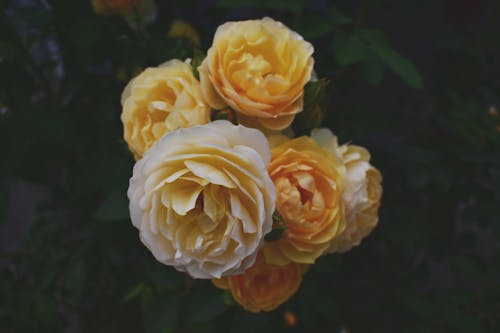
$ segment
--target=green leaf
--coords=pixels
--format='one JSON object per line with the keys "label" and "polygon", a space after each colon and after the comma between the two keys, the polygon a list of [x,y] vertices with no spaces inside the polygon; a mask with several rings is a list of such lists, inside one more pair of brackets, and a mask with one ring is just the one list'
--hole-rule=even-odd
{"label": "green leaf", "polygon": [[329,20],[334,24],[341,25],[346,24],[350,24],[353,22],[352,18],[349,17],[342,12],[337,8],[335,8],[331,11],[330,15],[330,19]]}
{"label": "green leaf", "polygon": [[383,62],[393,71],[397,74],[410,86],[416,89],[422,90],[423,84],[422,79],[420,75],[413,64],[407,59],[403,57],[397,52],[390,48],[381,47],[376,49]]}
{"label": "green leaf", "polygon": [[270,242],[278,240],[283,237],[283,232],[287,229],[283,228],[276,228],[272,230],[265,236],[265,241],[270,241]]}
{"label": "green leaf", "polygon": [[267,8],[268,9],[287,10],[296,13],[300,12],[303,6],[302,1],[298,0],[220,0],[216,2],[218,7],[232,9],[236,8],[255,7]]}
{"label": "green leaf", "polygon": [[329,81],[325,79],[318,79],[320,80],[309,81],[304,88],[304,110],[297,117],[295,122],[296,126],[295,128],[300,133],[309,133],[312,128],[320,127],[323,117],[322,109],[320,106],[324,99]]}
{"label": "green leaf", "polygon": [[273,224],[280,225],[280,226],[284,223],[284,219],[283,217],[279,212],[275,211],[272,216]]}
{"label": "green leaf", "polygon": [[114,192],[103,201],[94,214],[94,218],[107,221],[129,219],[129,211],[128,207],[129,203],[125,193]]}
{"label": "green leaf", "polygon": [[206,54],[201,51],[200,49],[196,48],[195,47],[193,54],[193,56],[191,64],[193,71],[194,76],[199,80],[199,75],[198,68],[206,57]]}
{"label": "green leaf", "polygon": [[335,57],[338,63],[342,66],[346,66],[354,64],[359,62],[365,58],[367,47],[359,36],[355,33],[349,35],[341,31],[337,31],[334,37],[332,46]]}
{"label": "green leaf", "polygon": [[402,56],[392,48],[384,35],[380,32],[376,30],[365,30],[361,32],[362,38],[368,43],[373,51],[379,56],[381,61],[411,87],[419,90],[423,88],[422,78],[414,65],[406,58]]}
{"label": "green leaf", "polygon": [[266,240],[271,241],[277,240],[278,239],[282,237],[282,233],[287,229],[287,225],[286,222],[283,217],[279,212],[275,211],[272,216],[273,224],[273,230],[266,236]]}
{"label": "green leaf", "polygon": [[233,124],[237,125],[237,120],[235,111],[230,108],[225,108],[227,109],[219,110],[213,110],[212,112],[211,119],[212,121],[219,120],[226,120],[233,123]]}
{"label": "green leaf", "polygon": [[228,306],[232,306],[236,304],[236,303],[230,291],[226,290],[224,290],[223,293],[223,297],[224,303]]}
{"label": "green leaf", "polygon": [[[321,102],[321,99],[324,97],[326,88],[330,82],[326,79],[323,78],[315,81],[309,81],[304,88],[304,109],[315,105]],[[308,110],[303,110],[306,111]]]}
{"label": "green leaf", "polygon": [[141,282],[133,287],[134,288],[131,288],[123,298],[124,301],[129,301],[134,299],[142,293],[146,288],[145,284]]}
{"label": "green leaf", "polygon": [[332,30],[332,26],[330,22],[326,19],[321,16],[309,14],[305,14],[297,23],[296,30],[306,39],[318,38],[323,36],[328,33]]}

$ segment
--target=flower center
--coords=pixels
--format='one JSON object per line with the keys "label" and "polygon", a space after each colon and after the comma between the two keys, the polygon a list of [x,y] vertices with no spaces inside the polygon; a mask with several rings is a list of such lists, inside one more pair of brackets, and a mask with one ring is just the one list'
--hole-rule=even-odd
{"label": "flower center", "polygon": [[234,72],[232,76],[233,82],[236,86],[245,91],[251,89],[251,88],[260,86],[267,75],[270,74],[272,67],[270,63],[260,54],[256,55],[256,56],[250,53],[244,53],[238,60],[239,65],[239,69]]}

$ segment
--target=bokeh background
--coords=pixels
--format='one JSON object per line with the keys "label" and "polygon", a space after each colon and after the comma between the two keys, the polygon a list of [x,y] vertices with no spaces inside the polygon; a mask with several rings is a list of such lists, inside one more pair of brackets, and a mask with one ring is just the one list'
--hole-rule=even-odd
{"label": "bokeh background", "polygon": [[[156,19],[146,24],[136,16],[98,15],[88,0],[4,0],[0,6],[0,332],[13,332],[352,332],[500,332],[500,2],[496,0],[382,0],[378,1],[226,0],[157,0]],[[175,58],[200,58],[210,45],[216,27],[228,20],[259,18],[269,15],[297,31],[314,45],[317,75],[330,81],[321,93],[322,115],[314,110],[303,114],[295,129],[301,135],[320,120],[337,134],[341,143],[352,142],[369,148],[373,162],[384,175],[384,194],[378,227],[360,246],[345,254],[322,257],[308,272],[297,295],[272,313],[250,314],[235,305],[230,296],[212,286],[209,281],[191,280],[169,267],[157,263],[141,242],[128,217],[126,190],[134,161],[122,138],[120,95],[127,81],[142,69]]]}

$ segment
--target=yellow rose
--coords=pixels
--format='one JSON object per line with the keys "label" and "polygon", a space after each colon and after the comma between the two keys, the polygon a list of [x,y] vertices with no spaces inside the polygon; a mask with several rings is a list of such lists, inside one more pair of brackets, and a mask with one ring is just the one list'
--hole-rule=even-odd
{"label": "yellow rose", "polygon": [[295,114],[303,110],[303,87],[310,79],[314,61],[312,57],[313,47],[310,43],[304,41],[302,37],[282,24],[269,18],[264,19],[225,23],[218,28],[214,37],[213,43],[199,69],[202,91],[208,103],[214,108],[219,109],[229,106],[239,113],[239,121],[245,125],[247,119],[255,117],[265,127],[275,130],[286,128],[293,121]]}
{"label": "yellow rose", "polygon": [[301,283],[303,274],[307,269],[307,265],[300,264],[292,262],[283,266],[270,264],[265,261],[265,257],[259,253],[254,265],[241,274],[212,280],[215,285],[219,288],[229,290],[237,303],[250,312],[270,311],[275,309],[293,296],[298,289]]}
{"label": "yellow rose", "polygon": [[369,163],[370,159],[370,154],[365,148],[352,145],[344,145],[338,148],[338,152],[341,154],[346,166],[345,188],[343,195],[343,199],[346,209],[346,229],[339,236],[335,238],[328,252],[345,252],[349,250],[353,247],[359,245],[362,239],[369,235],[376,226],[378,222],[378,211],[382,194],[382,177],[380,172]]}
{"label": "yellow rose", "polygon": [[322,147],[311,138],[304,136],[291,140],[281,137],[269,139],[272,145],[276,145],[272,150],[272,159],[268,168],[269,174],[276,187],[277,194],[276,209],[284,219],[286,227],[280,239],[269,242],[264,251],[267,260],[272,263],[282,265],[291,261],[301,263],[312,263],[330,247],[332,241],[345,227],[344,205],[342,200],[343,182],[345,167],[337,155]]}
{"label": "yellow rose", "polygon": [[186,272],[194,278],[214,278],[241,273],[253,264],[264,237],[271,229],[276,194],[274,186],[267,173],[267,166],[270,160],[270,150],[267,140],[260,131],[240,126],[221,120],[204,125],[177,130],[167,134],[154,144],[135,165],[128,191],[132,224],[139,229],[141,239],[158,261]]}
{"label": "yellow rose", "polygon": [[177,60],[172,60],[158,67],[148,68],[130,82],[124,90],[122,97],[123,110],[121,116],[124,127],[124,138],[133,154],[140,158],[150,146],[166,133],[177,129],[209,123],[210,119],[210,107],[204,102],[201,92],[199,83],[194,76],[190,64]]}

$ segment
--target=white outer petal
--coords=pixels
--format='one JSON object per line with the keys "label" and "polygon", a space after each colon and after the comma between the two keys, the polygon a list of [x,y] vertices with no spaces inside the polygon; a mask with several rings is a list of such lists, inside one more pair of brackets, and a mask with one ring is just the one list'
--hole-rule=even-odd
{"label": "white outer petal", "polygon": [[[185,271],[195,278],[217,278],[241,273],[254,263],[258,251],[263,244],[264,236],[272,229],[272,217],[275,207],[276,191],[272,182],[267,173],[267,166],[270,160],[270,149],[266,138],[260,131],[240,126],[236,126],[226,121],[220,120],[205,125],[182,129],[168,133],[153,145],[140,160],[136,162],[129,185],[128,194],[130,201],[129,205],[132,223],[140,232],[140,237],[142,241],[159,261],[167,265],[171,265],[180,271]],[[181,156],[196,156],[196,147],[203,147],[203,144],[218,145],[227,149],[249,161],[248,168],[248,174],[259,180],[258,184],[254,183],[254,190],[260,191],[255,199],[259,218],[258,225],[260,229],[254,233],[255,237],[250,241],[243,239],[229,258],[223,264],[217,263],[217,250],[211,262],[210,256],[201,258],[181,248],[176,248],[176,239],[167,239],[163,233],[159,221],[154,221],[155,217],[149,214],[152,207],[152,192],[159,187],[145,181],[149,179],[160,184],[166,181],[160,177],[148,177],[154,172],[161,169],[163,164]],[[236,236],[236,232],[250,233],[255,227],[236,224],[238,230],[231,231]],[[248,216],[234,207],[234,212],[244,221]],[[167,213],[168,220],[161,223],[174,223]],[[162,175],[161,172],[154,175]],[[165,174],[166,179],[170,176]],[[224,247],[222,243],[220,249]]]}

